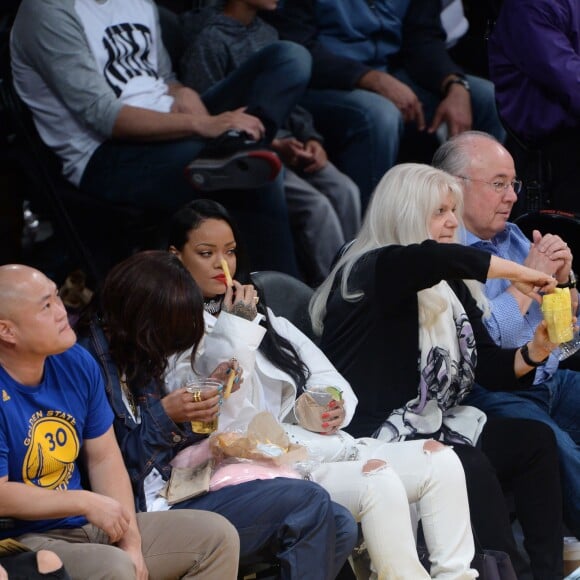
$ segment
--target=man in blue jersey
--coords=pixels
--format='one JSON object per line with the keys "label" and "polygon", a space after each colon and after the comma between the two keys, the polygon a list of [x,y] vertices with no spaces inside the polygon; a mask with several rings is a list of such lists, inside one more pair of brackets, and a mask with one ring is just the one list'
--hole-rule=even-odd
{"label": "man in blue jersey", "polygon": [[[14,527],[0,531],[0,539],[9,535],[32,550],[47,549],[56,552],[73,578],[107,577],[122,580],[133,578],[236,578],[238,564],[239,539],[233,527],[218,514],[191,510],[136,515],[130,483],[112,427],[113,415],[108,403],[98,366],[87,352],[78,346],[55,284],[40,272],[25,265],[0,265],[0,515],[14,518]],[[91,492],[81,482],[80,460],[90,485]]]}

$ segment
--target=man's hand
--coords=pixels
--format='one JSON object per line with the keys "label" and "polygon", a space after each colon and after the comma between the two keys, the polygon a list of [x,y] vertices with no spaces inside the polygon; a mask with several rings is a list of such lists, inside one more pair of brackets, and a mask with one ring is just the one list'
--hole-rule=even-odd
{"label": "man's hand", "polygon": [[208,114],[204,115],[199,115],[194,119],[195,133],[203,137],[210,138],[215,138],[229,130],[234,129],[248,133],[254,140],[258,140],[262,139],[265,133],[265,129],[261,121],[256,117],[245,113],[246,107],[242,107],[233,111],[229,111],[213,116]]}
{"label": "man's hand", "polygon": [[209,115],[207,110],[198,93],[187,87],[177,84],[170,86],[169,94],[175,98],[171,108],[171,113],[182,113],[194,115]]}
{"label": "man's hand", "polygon": [[118,542],[128,530],[131,520],[130,515],[120,502],[110,497],[91,492],[86,492],[87,496],[86,507],[84,514],[88,521],[104,531],[109,537],[112,543]]}
{"label": "man's hand", "polygon": [[0,564],[0,580],[8,580],[8,576],[6,571]]}
{"label": "man's hand", "polygon": [[555,276],[559,283],[564,283],[568,281],[572,264],[573,257],[570,248],[559,236],[551,234],[546,234],[542,236],[539,230],[533,230],[533,241],[529,253],[524,262],[524,265],[544,272]]}
{"label": "man's hand", "polygon": [[470,95],[468,91],[460,85],[456,84],[452,84],[446,97],[442,100],[437,108],[432,122],[428,130],[431,133],[435,132],[442,123],[446,123],[449,137],[471,129],[472,125],[472,113]]}
{"label": "man's hand", "polygon": [[546,321],[542,320],[537,326],[530,344],[529,345],[529,353],[533,360],[536,361],[543,360],[551,354],[551,353],[558,345],[551,342],[549,338],[548,329]]}
{"label": "man's hand", "polygon": [[379,94],[391,101],[402,114],[404,122],[415,122],[419,131],[425,129],[425,123],[422,105],[417,96],[412,89],[391,75],[380,71],[372,70],[361,77],[358,84],[362,88]]}
{"label": "man's hand", "polygon": [[149,577],[148,570],[144,560],[140,543],[128,543],[122,541],[117,545],[126,552],[134,563],[136,572],[135,576],[136,580],[147,580]]}

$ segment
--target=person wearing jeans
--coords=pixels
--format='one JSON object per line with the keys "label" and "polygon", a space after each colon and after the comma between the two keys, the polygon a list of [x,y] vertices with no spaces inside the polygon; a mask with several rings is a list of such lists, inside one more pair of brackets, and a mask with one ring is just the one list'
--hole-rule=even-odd
{"label": "person wearing jeans", "polygon": [[402,0],[398,2],[351,0],[340,2],[332,0],[285,0],[277,11],[263,16],[279,30],[280,38],[301,43],[309,49],[313,58],[312,81],[302,103],[313,113],[316,126],[325,138],[331,158],[359,187],[364,209],[372,192],[384,173],[396,163],[400,140],[406,124],[413,124],[421,131],[436,132],[442,124],[447,126],[446,133],[452,135],[473,127],[491,132],[501,140],[506,135],[496,113],[493,85],[487,80],[466,75],[447,53],[444,33],[440,21],[441,3],[437,0]]}
{"label": "person wearing jeans", "polygon": [[76,335],[68,323],[67,314],[55,284],[40,272],[26,265],[0,265],[0,390],[3,396],[0,411],[0,516],[13,519],[11,526],[0,529],[0,540],[13,539],[33,551],[47,550],[56,554],[72,578],[108,578],[112,580],[177,578],[234,579],[238,568],[239,537],[232,525],[217,514],[188,510],[151,514],[136,514],[130,481],[113,428],[113,416],[97,364],[85,350],[76,344]]}
{"label": "person wearing jeans", "polygon": [[[461,238],[464,243],[487,253],[530,266],[554,276],[564,286],[570,285],[572,260],[573,256],[566,242],[556,235],[535,230],[532,243],[516,225],[507,221],[522,184],[516,178],[513,158],[505,148],[490,135],[478,132],[465,132],[442,145],[434,156],[433,164],[447,172],[460,177],[459,181],[464,193],[464,228]],[[558,449],[564,504],[564,520],[574,535],[580,539],[580,372],[559,368],[559,348],[544,359],[535,361],[535,371],[519,388],[509,392],[492,392],[476,385],[467,398],[468,403],[477,407],[492,417],[533,419],[549,426],[555,435]],[[507,280],[499,279],[486,281],[485,292],[491,306],[491,311],[485,322],[492,339],[503,348],[515,348],[525,343],[544,320],[540,305],[517,291]],[[576,288],[569,289],[576,308],[578,301]]]}
{"label": "person wearing jeans", "polygon": [[[151,0],[68,0],[64,2],[52,0],[23,0],[16,16],[11,37],[11,58],[14,82],[17,92],[30,109],[41,138],[63,161],[63,175],[87,194],[119,203],[133,204],[169,213],[197,195],[185,176],[185,166],[200,156],[212,140],[231,130],[242,132],[258,144],[267,144],[303,93],[310,77],[311,58],[303,47],[279,42],[201,97],[177,82],[161,38],[157,8]],[[245,192],[231,191],[215,195],[239,216],[249,244],[256,247],[256,267],[280,269],[292,274],[297,273],[281,178],[267,186]]]}
{"label": "person wearing jeans", "polygon": [[539,288],[547,292],[554,289],[555,281],[550,275],[456,243],[463,195],[455,177],[423,164],[398,164],[386,173],[374,194],[361,233],[338,261],[330,277],[315,291],[310,310],[314,329],[321,334],[321,347],[354,388],[360,403],[348,430],[355,436],[372,436],[388,442],[432,437],[452,444],[464,467],[473,526],[482,547],[508,552],[519,577],[531,571],[516,549],[502,488],[512,488],[534,577],[542,580],[562,578],[562,500],[556,441],[550,429],[541,422],[520,419],[488,418],[482,411],[466,403],[467,396],[476,382],[491,390],[517,390],[535,369],[527,361],[536,360],[554,348],[543,325],[521,349],[498,347],[489,336],[482,321],[485,299],[480,281],[506,277],[526,296]]}
{"label": "person wearing jeans", "polygon": [[168,393],[161,375],[167,365],[169,356],[181,348],[191,348],[195,351],[204,333],[202,296],[193,279],[178,258],[165,251],[137,253],[113,268],[104,282],[99,316],[82,325],[83,343],[99,362],[114,415],[115,430],[132,483],[139,510],[156,513],[189,512],[193,509],[209,510],[228,518],[240,535],[240,559],[242,563],[260,561],[265,557],[279,562],[281,578],[289,580],[333,580],[355,545],[358,535],[356,524],[347,509],[331,501],[327,492],[315,482],[280,477],[272,480],[256,480],[229,486],[181,501],[170,507],[162,493],[171,475],[173,460],[178,453],[208,436],[193,433],[190,421],[214,419],[220,408],[219,397],[214,395],[196,402],[184,388]]}
{"label": "person wearing jeans", "polygon": [[[338,166],[351,177],[365,195],[364,203],[365,207],[374,188],[386,171],[397,162],[399,147],[405,128],[403,117],[395,104],[376,92],[356,88],[350,91],[327,89],[322,90],[308,89],[301,102],[313,115],[320,130],[324,135],[333,153],[333,158]],[[504,132],[499,123],[493,99],[487,98],[492,89],[490,81],[470,75],[464,75],[470,86],[473,118],[473,126],[502,137]],[[408,85],[417,95],[423,106],[425,118],[432,119],[441,97],[435,92],[427,90],[412,79],[406,71],[400,69],[392,72],[394,77]]]}

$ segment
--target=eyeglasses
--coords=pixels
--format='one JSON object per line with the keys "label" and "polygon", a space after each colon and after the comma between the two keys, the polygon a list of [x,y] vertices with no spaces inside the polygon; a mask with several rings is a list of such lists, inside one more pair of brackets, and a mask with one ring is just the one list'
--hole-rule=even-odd
{"label": "eyeglasses", "polygon": [[478,182],[486,184],[490,186],[494,189],[496,193],[501,194],[505,193],[511,186],[517,195],[521,192],[522,186],[523,184],[521,180],[515,179],[511,181],[501,181],[499,180],[491,182],[460,175],[456,177],[469,181]]}

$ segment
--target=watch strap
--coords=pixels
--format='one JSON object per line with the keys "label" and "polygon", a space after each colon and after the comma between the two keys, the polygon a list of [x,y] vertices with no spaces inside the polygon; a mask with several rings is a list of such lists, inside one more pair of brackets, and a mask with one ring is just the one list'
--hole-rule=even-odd
{"label": "watch strap", "polygon": [[575,273],[571,270],[570,271],[569,277],[568,281],[557,285],[557,288],[576,288],[577,284],[577,278]]}
{"label": "watch strap", "polygon": [[450,89],[453,84],[458,84],[462,86],[466,91],[470,92],[470,87],[469,83],[465,77],[465,76],[458,74],[448,80],[443,87],[443,94],[445,97],[449,93]]}
{"label": "watch strap", "polygon": [[541,361],[535,361],[530,358],[529,352],[528,343],[526,343],[520,348],[520,352],[522,357],[524,361],[528,366],[535,367],[539,367],[547,361],[549,357],[547,357]]}

